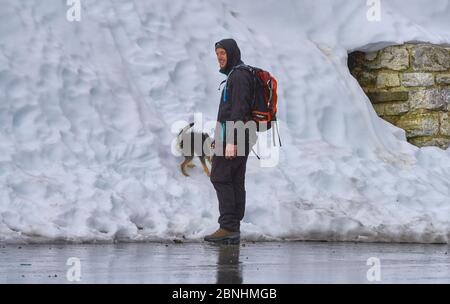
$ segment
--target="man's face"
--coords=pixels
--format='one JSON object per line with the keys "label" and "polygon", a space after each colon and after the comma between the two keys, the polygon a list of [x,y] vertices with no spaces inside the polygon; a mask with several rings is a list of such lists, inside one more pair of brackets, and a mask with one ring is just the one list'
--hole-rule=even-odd
{"label": "man's face", "polygon": [[221,69],[225,68],[227,64],[227,55],[225,49],[221,48],[217,48],[216,51],[216,55]]}

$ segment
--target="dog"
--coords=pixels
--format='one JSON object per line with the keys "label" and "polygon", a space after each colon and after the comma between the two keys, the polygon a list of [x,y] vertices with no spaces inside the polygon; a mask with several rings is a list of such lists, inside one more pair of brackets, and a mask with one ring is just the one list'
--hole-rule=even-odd
{"label": "dog", "polygon": [[183,155],[184,159],[180,166],[182,174],[187,177],[190,175],[186,173],[186,167],[192,168],[196,166],[191,162],[195,156],[199,157],[201,163],[204,171],[207,176],[210,177],[210,172],[206,164],[206,160],[211,164],[212,153],[212,149],[214,145],[214,142],[207,133],[202,132],[202,133],[193,131],[187,132],[194,126],[193,122],[182,129],[179,133],[177,137],[177,148],[181,153]]}

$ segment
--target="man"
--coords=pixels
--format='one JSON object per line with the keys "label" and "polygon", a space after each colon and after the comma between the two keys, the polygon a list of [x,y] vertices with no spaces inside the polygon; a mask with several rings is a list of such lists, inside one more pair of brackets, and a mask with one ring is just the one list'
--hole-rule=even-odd
{"label": "man", "polygon": [[256,128],[245,129],[243,138],[238,137],[243,134],[234,128],[228,128],[229,123],[245,123],[249,120],[251,113],[251,103],[253,99],[253,77],[250,71],[244,68],[239,68],[243,65],[239,48],[235,40],[231,39],[225,39],[215,44],[216,55],[220,66],[220,72],[227,76],[227,80],[222,91],[218,114],[215,141],[215,154],[212,160],[211,175],[210,179],[216,191],[219,203],[219,209],[220,215],[219,220],[220,228],[214,233],[205,237],[205,241],[235,244],[240,242],[240,221],[244,218],[246,193],[245,188],[245,177],[246,167],[249,151],[256,141]]}

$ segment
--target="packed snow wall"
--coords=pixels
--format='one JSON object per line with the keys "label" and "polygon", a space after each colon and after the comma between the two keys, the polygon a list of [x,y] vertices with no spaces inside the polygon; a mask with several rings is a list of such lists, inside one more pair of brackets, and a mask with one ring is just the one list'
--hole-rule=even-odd
{"label": "packed snow wall", "polygon": [[278,157],[275,166],[263,166],[254,156],[249,160],[246,179],[247,207],[242,229],[242,239],[265,240],[277,239],[406,242],[450,242],[450,151],[431,147],[419,149],[406,142],[405,132],[379,118],[357,81],[351,76],[347,66],[348,53],[357,50],[374,51],[390,45],[411,42],[450,43],[449,1],[371,1],[320,0],[316,1],[205,1],[122,0],[105,1],[81,0],[81,21],[68,21],[66,1],[0,0],[0,238],[1,242],[107,241],[147,241],[179,238],[196,241],[217,227],[217,198],[209,179],[199,168],[191,170],[189,179],[180,174],[181,159],[172,153],[173,140],[183,121],[190,122],[200,112],[205,121],[216,119],[219,98],[218,85],[222,80],[214,54],[214,42],[230,36],[238,41],[246,63],[267,69],[277,77],[279,84],[279,116],[283,148],[258,147]]}

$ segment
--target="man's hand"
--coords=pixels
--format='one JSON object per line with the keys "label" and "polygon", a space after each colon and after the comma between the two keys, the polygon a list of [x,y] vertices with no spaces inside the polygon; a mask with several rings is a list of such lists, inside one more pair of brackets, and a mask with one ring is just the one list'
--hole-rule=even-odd
{"label": "man's hand", "polygon": [[226,145],[225,154],[225,159],[229,159],[228,160],[236,158],[237,154],[237,145],[229,144]]}

